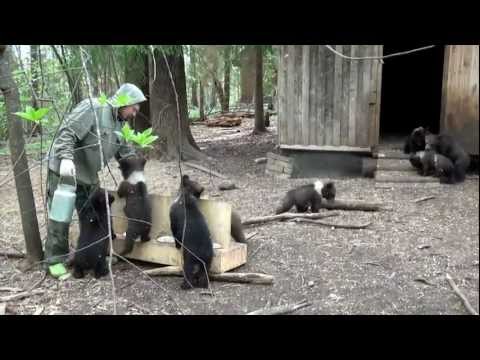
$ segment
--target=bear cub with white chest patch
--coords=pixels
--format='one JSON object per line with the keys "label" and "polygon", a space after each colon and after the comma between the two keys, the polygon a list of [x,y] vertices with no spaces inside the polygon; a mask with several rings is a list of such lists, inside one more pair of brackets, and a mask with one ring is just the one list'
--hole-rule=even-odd
{"label": "bear cub with white chest patch", "polygon": [[128,224],[125,241],[126,246],[120,254],[123,255],[131,252],[133,248],[135,239],[139,237],[142,242],[149,241],[152,219],[152,209],[150,200],[145,182],[144,170],[146,162],[146,158],[134,156],[122,159],[119,162],[122,175],[125,180],[120,183],[118,190],[118,197],[127,199],[124,209],[125,214],[128,218]]}
{"label": "bear cub with white chest patch", "polygon": [[277,208],[275,213],[278,214],[289,211],[294,205],[298,212],[305,212],[310,208],[313,213],[318,212],[321,206],[322,197],[329,201],[334,201],[336,194],[336,189],[333,182],[328,182],[324,184],[322,181],[317,180],[312,184],[303,185],[289,191],[282,200],[281,205]]}

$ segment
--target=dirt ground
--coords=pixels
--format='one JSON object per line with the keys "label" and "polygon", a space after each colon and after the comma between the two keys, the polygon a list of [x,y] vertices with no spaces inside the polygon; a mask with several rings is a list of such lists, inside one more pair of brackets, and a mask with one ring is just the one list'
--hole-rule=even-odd
{"label": "dirt ground", "polygon": [[[267,273],[275,277],[274,285],[255,285],[212,282],[213,297],[201,290],[181,291],[179,277],[157,277],[151,280],[128,263],[120,262],[113,266],[118,314],[242,314],[262,308],[299,302],[305,299],[312,305],[299,310],[294,314],[467,314],[462,302],[454,293],[445,279],[445,272],[449,273],[475,309],[479,309],[479,175],[473,175],[460,185],[414,184],[376,185],[374,180],[362,178],[336,178],[337,199],[359,200],[385,203],[388,210],[372,213],[340,210],[340,216],[325,220],[334,223],[362,224],[371,220],[372,226],[360,230],[338,229],[310,224],[287,222],[273,222],[260,226],[250,226],[245,229],[246,234],[257,233],[248,243],[248,263],[235,271]],[[286,191],[295,186],[306,183],[313,179],[278,179],[264,174],[265,164],[256,164],[253,160],[275,149],[276,139],[274,119],[268,135],[250,136],[254,120],[248,119],[238,128],[229,129],[209,128],[202,125],[192,125],[192,132],[202,150],[214,159],[209,166],[233,179],[239,189],[221,192],[217,187],[223,180],[184,166],[183,171],[204,185],[208,195],[230,202],[244,219],[271,214]],[[113,314],[112,287],[109,276],[97,281],[90,275],[80,281],[73,278],[62,281],[46,278],[42,281],[44,273],[39,270],[22,273],[18,268],[19,260],[0,256],[0,298],[15,293],[13,288],[28,290],[33,286],[45,292],[7,303],[7,314]],[[0,251],[25,251],[14,184],[12,181],[0,188]],[[146,175],[150,192],[175,193],[179,182],[178,163],[163,163],[153,160],[147,163]],[[31,172],[42,235],[45,231],[40,188],[40,171],[37,167]],[[0,179],[10,172],[10,162],[6,156],[0,159]],[[415,199],[430,195],[436,198],[415,204]],[[155,267],[150,264],[135,262],[136,266],[145,269]],[[121,176],[112,161],[114,175],[118,180]],[[31,158],[30,166],[36,163]]]}

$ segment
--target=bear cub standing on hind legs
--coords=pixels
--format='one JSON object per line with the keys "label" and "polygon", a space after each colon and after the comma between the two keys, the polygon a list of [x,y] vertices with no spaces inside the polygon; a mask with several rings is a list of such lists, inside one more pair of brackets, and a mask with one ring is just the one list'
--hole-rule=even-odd
{"label": "bear cub standing on hind legs", "polygon": [[[247,241],[243,230],[242,221],[240,214],[232,208],[231,213],[231,236],[236,242],[243,243],[247,243]],[[192,194],[199,200],[205,188],[197,182],[189,178],[188,179],[188,186]]]}
{"label": "bear cub standing on hind legs", "polygon": [[126,198],[126,203],[124,210],[125,214],[128,218],[128,224],[125,241],[126,247],[121,251],[120,256],[131,252],[133,248],[135,239],[139,237],[142,242],[150,240],[149,232],[150,234],[152,219],[152,208],[145,182],[144,171],[146,159],[137,157],[129,157],[120,160],[119,162],[122,175],[125,180],[120,183],[117,193],[120,198]]}
{"label": "bear cub standing on hind legs", "polygon": [[[77,248],[73,260],[73,276],[76,278],[83,278],[85,270],[93,269],[95,278],[101,277],[109,273],[106,261],[106,257],[109,243],[108,228],[107,205],[110,207],[114,200],[113,196],[108,193],[108,204],[106,204],[105,193],[105,189],[97,189],[90,197],[89,202],[82,210],[79,214],[80,232],[77,244]],[[116,238],[112,229],[112,239]]]}
{"label": "bear cub standing on hind legs", "polygon": [[[197,202],[201,192],[197,184],[190,181],[188,175],[183,175],[180,188],[180,193],[171,206],[170,211],[170,216],[171,230],[175,240],[175,245],[177,249],[182,248],[182,236],[183,238],[183,256],[184,280],[181,286],[182,289],[186,290],[193,287],[208,288],[208,280],[207,275],[214,254],[211,236],[205,219],[198,206]],[[183,234],[185,221],[186,219],[185,234]]]}
{"label": "bear cub standing on hind legs", "polygon": [[336,194],[336,189],[333,182],[328,182],[325,184],[318,180],[311,184],[303,185],[289,191],[287,193],[283,199],[281,205],[277,208],[275,213],[278,214],[288,211],[295,205],[298,212],[306,212],[310,206],[312,212],[315,213],[319,211],[321,205],[322,197],[329,201],[334,201]]}

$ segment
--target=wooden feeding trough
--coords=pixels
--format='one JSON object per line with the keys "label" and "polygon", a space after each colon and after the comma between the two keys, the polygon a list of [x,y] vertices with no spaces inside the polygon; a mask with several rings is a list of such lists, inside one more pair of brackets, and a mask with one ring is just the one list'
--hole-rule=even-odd
{"label": "wooden feeding trough", "polygon": [[[222,273],[238,267],[246,263],[247,257],[247,245],[233,241],[231,237],[231,205],[225,202],[203,199],[199,199],[199,207],[207,222],[214,244],[214,257],[211,265],[210,272],[215,273]],[[125,256],[127,258],[160,264],[181,266],[182,262],[181,251],[175,247],[174,239],[170,229],[169,209],[175,197],[156,194],[151,194],[152,212],[152,226],[150,234],[151,240],[147,242],[136,240],[133,250]],[[112,193],[115,197],[112,207],[113,227],[116,234],[124,234],[127,229],[127,220],[123,210],[125,203],[125,199],[120,199],[116,193]],[[116,238],[114,242],[114,251],[118,253],[125,247],[124,238]]]}

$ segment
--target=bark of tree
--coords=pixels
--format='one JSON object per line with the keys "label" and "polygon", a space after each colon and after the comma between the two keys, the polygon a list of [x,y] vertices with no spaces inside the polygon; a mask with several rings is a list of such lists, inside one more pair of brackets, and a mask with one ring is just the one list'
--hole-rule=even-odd
{"label": "bark of tree", "polygon": [[222,85],[218,79],[214,78],[214,86],[219,100],[221,105],[222,112],[224,112],[228,111],[228,107],[226,107],[225,103],[224,90],[222,86]]}
{"label": "bark of tree", "polygon": [[[37,100],[39,94],[39,77],[38,73],[39,65],[39,45],[30,45],[30,68],[32,83],[32,107],[37,109],[43,105]],[[34,127],[35,123],[31,122],[27,122],[29,126],[28,125],[29,131],[28,130],[29,135],[33,130],[34,132],[33,136],[41,134],[42,130],[41,123]]]}
{"label": "bark of tree", "polygon": [[261,45],[256,45],[255,48],[255,86],[255,122],[254,133],[258,133],[258,134],[266,132],[265,121],[264,117],[263,104],[263,50]]}
{"label": "bark of tree", "polygon": [[199,107],[198,94],[197,95],[198,88],[197,74],[196,67],[196,61],[197,63],[196,55],[196,51],[194,47],[190,45],[190,74],[192,79],[191,88],[191,102],[193,107]]}
{"label": "bark of tree", "polygon": [[214,109],[217,103],[217,92],[215,82],[215,78],[211,88],[210,89],[210,95],[209,110]]}
{"label": "bark of tree", "polygon": [[224,53],[224,88],[223,93],[224,95],[222,105],[222,111],[224,112],[228,112],[229,110],[230,96],[230,85],[231,63],[231,46],[227,45],[225,48]]}
{"label": "bark of tree", "polygon": [[200,118],[202,122],[205,118],[204,98],[204,89],[203,84],[200,80],[199,85],[199,108]]}
{"label": "bark of tree", "polygon": [[207,156],[201,153],[192,136],[188,120],[187,101],[186,82],[183,52],[181,47],[176,47],[176,51],[165,53],[166,57],[174,82],[178,98],[180,121],[180,135],[179,137],[177,106],[177,102],[175,93],[167,66],[162,51],[158,50],[154,51],[156,72],[154,77],[154,68],[152,60],[150,63],[150,112],[152,119],[154,133],[160,137],[154,144],[154,148],[152,154],[158,156],[164,161],[178,160],[179,146],[181,147],[181,156],[182,160],[196,160],[203,159]]}
{"label": "bark of tree", "polygon": [[255,46],[247,46],[243,51],[241,55],[241,65],[240,69],[241,85],[241,91],[240,102],[242,103],[251,104],[253,101],[253,96],[255,85]]}
{"label": "bark of tree", "polygon": [[28,162],[26,154],[24,150],[25,145],[22,128],[22,120],[13,113],[20,111],[20,101],[18,89],[13,79],[10,64],[12,61],[11,51],[9,47],[5,45],[0,45],[0,89],[4,96],[5,100],[7,117],[9,126],[9,144],[13,169],[18,200],[20,209],[22,226],[23,230],[27,253],[27,260],[32,263],[43,259],[43,253],[32,187],[30,176],[28,169]]}
{"label": "bark of tree", "polygon": [[[131,49],[128,54],[125,64],[125,82],[137,85],[145,95],[149,94],[149,54],[138,50]],[[147,95],[147,101],[140,104],[140,112],[134,120],[129,123],[136,131],[143,131],[152,126],[152,121],[150,117],[150,105],[149,98]]]}

